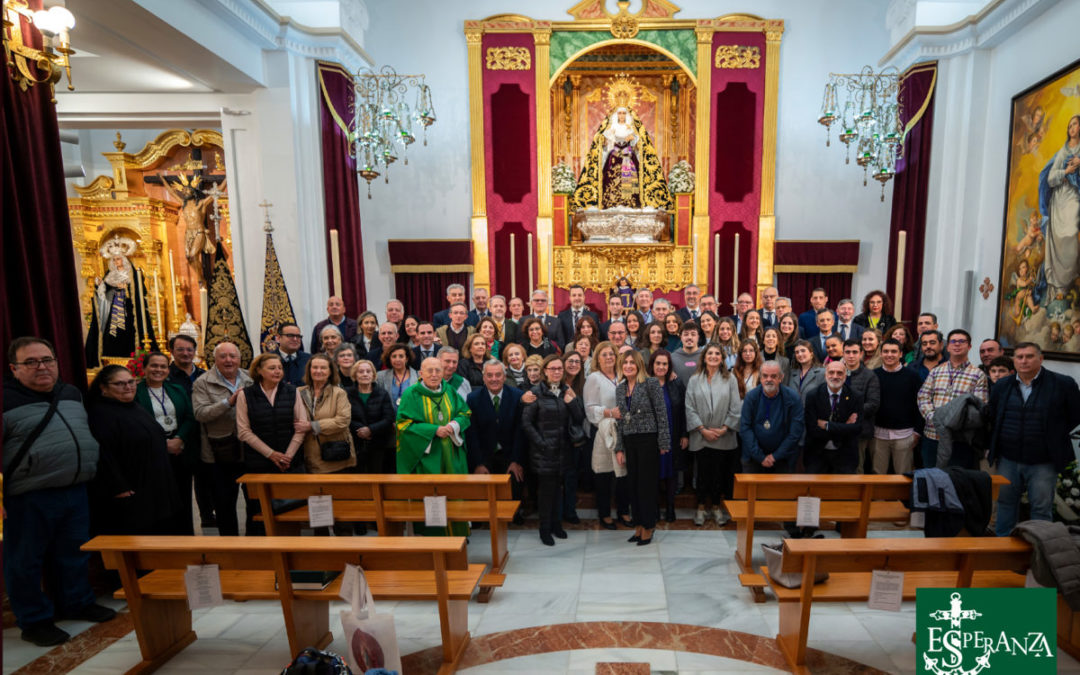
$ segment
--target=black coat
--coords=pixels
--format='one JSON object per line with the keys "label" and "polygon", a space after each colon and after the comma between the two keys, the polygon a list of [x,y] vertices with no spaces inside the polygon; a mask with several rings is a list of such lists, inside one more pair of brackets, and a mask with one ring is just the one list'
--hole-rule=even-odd
{"label": "black coat", "polygon": [[[421,346],[417,345],[412,350],[413,357],[410,364],[413,369],[419,371],[421,363],[424,357]],[[431,351],[430,358],[436,358],[440,347],[437,343],[433,343],[431,347]]]}
{"label": "black coat", "polygon": [[[863,426],[861,417],[863,413],[863,403],[860,397],[845,383],[840,391],[837,409],[833,414],[831,407],[830,394],[827,384],[818,387],[806,397],[805,407],[806,450],[808,454],[820,456],[828,452],[840,452],[856,457],[858,450],[858,442]],[[825,446],[831,440],[838,450],[826,450]],[[826,420],[827,429],[821,429],[818,425],[818,420]],[[856,421],[848,425],[847,421],[852,413],[857,415]]]}
{"label": "black coat", "polygon": [[[561,334],[564,340],[563,345],[567,342],[571,341],[577,332],[576,327],[573,321],[573,309],[567,308],[558,314],[557,317],[560,327]],[[588,316],[599,324],[599,318],[596,313],[592,311],[586,306],[582,308],[581,318]]]}
{"label": "black coat", "polygon": [[545,358],[550,355],[559,353],[553,342],[546,337],[539,346],[534,346],[528,341],[524,341],[523,346],[526,352],[527,356],[538,355],[542,358]]}
{"label": "black coat", "polygon": [[[365,405],[360,397],[358,389],[354,387],[347,389],[351,410],[350,432],[353,436],[357,452],[357,466],[363,466],[368,452],[380,451],[387,446],[394,435],[396,416],[389,393],[377,384],[373,383],[371,393]],[[366,426],[371,429],[372,435],[370,439],[362,439],[356,435],[356,430]]]}
{"label": "black coat", "polygon": [[686,382],[678,378],[669,381],[666,385],[672,409],[672,425],[669,431],[676,468],[685,468],[687,450],[682,449],[680,440],[689,436],[686,427],[686,411],[685,407],[686,387]]}
{"label": "black coat", "polygon": [[470,385],[472,389],[483,388],[484,384],[483,377],[483,364],[477,364],[470,358],[463,358],[459,360],[457,371]]}
{"label": "black coat", "polygon": [[[100,452],[97,474],[91,485],[94,507],[92,511],[93,532],[103,534],[172,534],[170,520],[180,508],[180,501],[166,447],[166,434],[153,416],[134,401],[126,403],[102,397],[88,411],[90,429],[99,444]],[[132,496],[121,498],[115,496],[128,491],[134,492]]]}
{"label": "black coat", "polygon": [[[562,326],[557,317],[549,314],[545,314],[539,317],[543,323],[547,339],[560,346],[565,345],[567,339],[572,338],[572,334],[569,338],[562,333]],[[518,339],[522,345],[528,347],[529,337],[519,330],[519,334]],[[519,328],[530,318],[535,316],[531,314],[523,315],[519,324]]]}
{"label": "black coat", "polygon": [[[882,314],[876,327],[882,334],[898,322],[892,315]],[[852,324],[860,326],[866,329],[870,328],[869,314],[861,313],[852,318]],[[851,336],[857,338],[858,336]]]}
{"label": "black coat", "polygon": [[570,404],[566,404],[563,398],[568,387],[564,384],[560,385],[558,395],[554,394],[546,384],[539,384],[530,389],[537,397],[537,401],[523,406],[522,415],[522,429],[529,441],[529,455],[531,468],[538,475],[560,475],[569,464],[569,451],[572,446],[570,435],[570,424],[581,425],[585,418],[584,408],[581,397],[575,397]]}
{"label": "black coat", "polygon": [[474,390],[467,396],[467,403],[471,412],[471,421],[465,433],[470,473],[482,465],[490,471],[492,458],[495,454],[497,446],[501,445],[501,453],[510,462],[524,464],[524,452],[525,440],[522,436],[521,421],[521,390],[505,383],[498,413],[494,409],[490,394],[484,385]]}

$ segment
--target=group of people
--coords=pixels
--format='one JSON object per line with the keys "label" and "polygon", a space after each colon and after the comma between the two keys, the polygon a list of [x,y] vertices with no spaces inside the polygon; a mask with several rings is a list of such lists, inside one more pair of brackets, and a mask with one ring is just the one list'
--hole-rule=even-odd
{"label": "group of people", "polygon": [[[1017,344],[1010,359],[993,339],[979,344],[979,365],[970,363],[971,337],[960,328],[943,335],[932,313],[921,314],[912,327],[893,318],[890,298],[880,290],[866,295],[859,314],[850,299],[831,309],[824,289],[813,289],[808,310],[798,315],[774,287],[763,290],[759,309],[747,292],[738,297],[733,315],[720,317],[716,299],[689,285],[679,308],[646,290],[611,295],[604,320],[586,304],[582,286],[569,287],[569,307],[551,314],[546,291],[533,291],[528,304],[475,288],[468,308],[463,285],[447,288],[447,308],[428,320],[409,315],[399,300],[387,302],[382,322],[369,310],[353,321],[340,298],[329,298],[326,318],[315,325],[305,352],[303,331],[291,322],[279,326],[276,351],[259,354],[245,371],[236,344],[219,342],[207,371],[196,365],[196,340],[177,334],[166,353],[150,352],[132,369],[111,364],[98,371],[84,400],[77,388],[59,381],[55,353],[47,340],[31,337],[13,340],[8,354],[13,376],[4,383],[4,458],[7,546],[3,570],[13,610],[26,640],[47,646],[68,638],[54,623],[58,615],[105,621],[113,612],[94,604],[80,547],[91,533],[190,534],[194,531],[193,489],[202,524],[228,536],[240,534],[237,477],[248,472],[511,473],[514,496],[538,514],[540,539],[548,546],[567,536],[562,523],[577,524],[578,488],[595,491],[600,528],[633,528],[630,543],[649,545],[660,517],[674,522],[676,493],[693,490],[697,503],[694,524],[728,522],[723,506],[737,472],[905,473],[919,467],[994,467],[1011,482],[999,492],[997,534],[1011,532],[1023,492],[1028,492],[1032,518],[1050,520],[1056,475],[1074,456],[1068,433],[1080,423],[1080,393],[1074,380],[1042,367],[1042,351],[1032,343]],[[246,534],[260,534],[259,501],[245,494]],[[335,524],[334,534],[364,533],[363,524]]]}

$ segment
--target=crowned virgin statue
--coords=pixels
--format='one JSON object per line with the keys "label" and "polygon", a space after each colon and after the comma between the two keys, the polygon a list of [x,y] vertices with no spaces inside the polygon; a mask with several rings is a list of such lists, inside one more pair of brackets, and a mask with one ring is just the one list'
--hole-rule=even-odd
{"label": "crowned virgin statue", "polygon": [[85,350],[88,367],[95,368],[103,365],[103,357],[126,358],[142,347],[146,338],[153,343],[155,336],[147,301],[147,290],[142,271],[135,267],[130,259],[137,247],[135,241],[128,237],[116,235],[104,242],[99,251],[104,260],[106,269],[104,277],[96,279],[90,321]]}
{"label": "crowned virgin statue", "polygon": [[623,208],[635,209],[668,210],[671,205],[671,199],[656,150],[641,122],[627,106],[618,106],[602,121],[595,134],[574,194],[573,203],[577,210]]}

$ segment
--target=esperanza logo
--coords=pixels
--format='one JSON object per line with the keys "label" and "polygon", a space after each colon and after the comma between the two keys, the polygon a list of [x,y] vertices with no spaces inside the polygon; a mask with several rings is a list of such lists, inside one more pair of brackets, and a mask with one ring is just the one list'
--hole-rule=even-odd
{"label": "esperanza logo", "polygon": [[1056,591],[1052,589],[1019,588],[999,589],[989,588],[945,589],[919,588],[916,593],[917,671],[921,675],[975,675],[992,668],[992,675],[1018,674],[1035,675],[1056,673]]}

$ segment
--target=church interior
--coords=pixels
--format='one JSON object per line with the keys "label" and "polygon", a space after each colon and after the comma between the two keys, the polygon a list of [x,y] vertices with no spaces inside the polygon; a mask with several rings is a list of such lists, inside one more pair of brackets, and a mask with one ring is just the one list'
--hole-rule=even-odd
{"label": "church interior", "polygon": [[[177,335],[197,345],[194,362],[210,369],[224,345],[236,344],[241,372],[279,347],[286,327],[298,328],[305,352],[318,353],[331,297],[348,320],[390,322],[394,300],[421,325],[447,309],[453,284],[474,314],[499,295],[516,319],[539,292],[554,324],[579,294],[606,333],[615,296],[630,310],[644,288],[675,312],[694,289],[742,327],[744,293],[757,308],[770,290],[815,324],[814,290],[825,289],[830,306],[880,295],[909,332],[929,313],[942,332],[967,331],[974,365],[984,339],[1008,355],[1036,344],[1046,370],[1080,379],[1080,51],[1075,40],[1080,4],[1074,0],[521,0],[2,0],[6,72],[0,79],[3,132],[3,368],[6,380],[21,367],[8,348],[26,335],[52,344],[60,379],[84,393],[112,366],[139,367],[149,352],[172,354]],[[379,594],[391,569],[430,569],[431,555],[415,563],[404,548],[360,548],[381,537],[391,546],[406,522],[384,523],[382,484],[355,549],[332,549],[342,536],[310,537],[319,547],[279,555],[267,576],[291,570],[286,559],[364,567],[398,656],[385,662],[403,673],[976,673],[964,664],[925,656],[914,590],[899,592],[887,611],[869,581],[881,569],[931,575],[935,558],[858,548],[821,565],[840,578],[866,576],[865,589],[823,597],[753,582],[767,559],[753,547],[755,484],[738,477],[752,507],[739,523],[696,523],[693,497],[680,492],[652,547],[627,547],[628,530],[608,531],[594,494],[581,489],[575,522],[552,547],[537,539],[537,516],[497,520],[495,493],[442,491],[443,526],[456,500],[489,500],[456,551],[435,552],[435,581]],[[224,583],[242,555],[213,547],[184,553],[96,549],[89,562],[99,603],[119,612],[112,621],[59,620],[71,639],[48,647],[29,642],[4,592],[3,674],[151,672],[278,673],[307,645],[346,655],[355,672],[360,637],[345,637],[356,598],[256,593],[190,606],[195,571],[216,560]],[[905,511],[824,529],[827,542],[924,541]],[[1054,599],[1053,669],[1002,672],[1080,672],[1080,611]],[[987,540],[949,558],[969,587],[1019,554]],[[299,497],[245,485],[239,512]],[[134,579],[168,560],[183,595]],[[778,517],[758,528],[757,544],[779,545],[790,523]],[[8,493],[18,489],[9,432],[3,450]],[[476,565],[488,567],[477,592],[457,588]],[[194,536],[224,534],[196,517]],[[8,524],[5,561],[17,547]]]}

